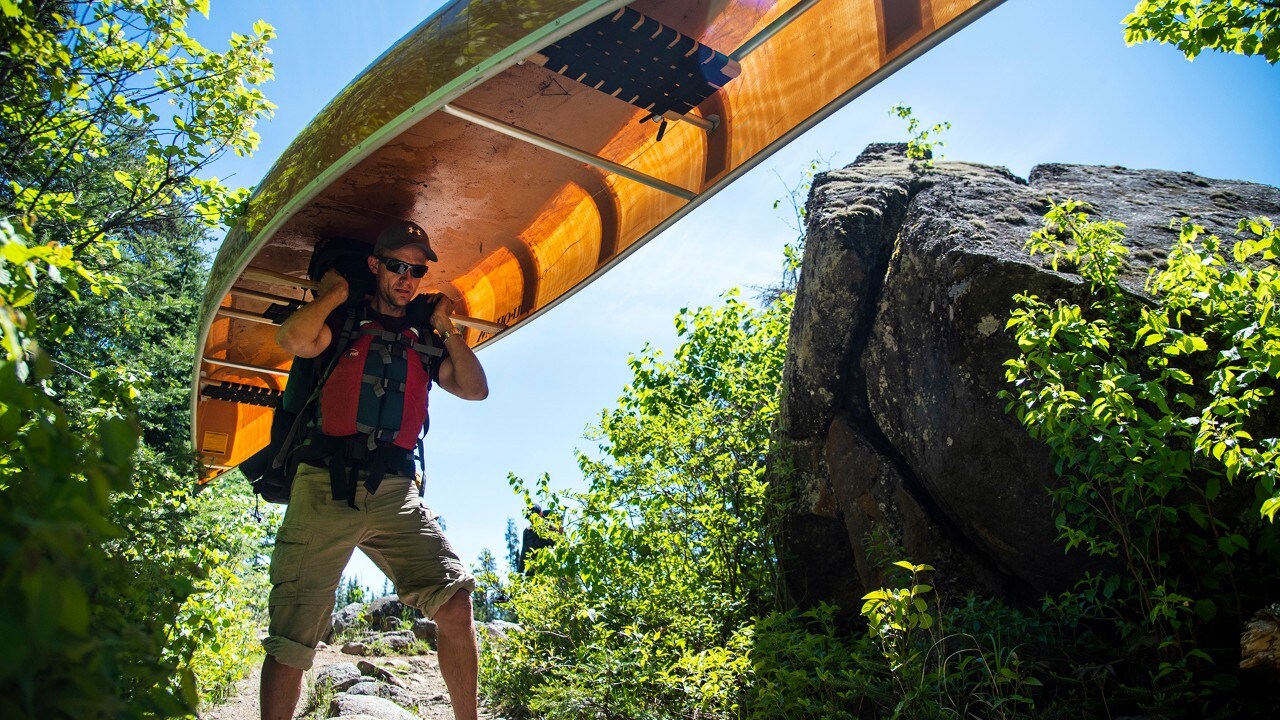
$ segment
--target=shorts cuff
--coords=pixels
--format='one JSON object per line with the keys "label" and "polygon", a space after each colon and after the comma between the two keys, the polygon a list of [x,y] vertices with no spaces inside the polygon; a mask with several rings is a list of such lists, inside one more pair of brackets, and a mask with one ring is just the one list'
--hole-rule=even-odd
{"label": "shorts cuff", "polygon": [[414,605],[429,619],[433,619],[438,610],[459,590],[464,590],[469,594],[474,591],[476,582],[474,577],[467,575],[449,583],[430,595],[418,598]]}
{"label": "shorts cuff", "polygon": [[317,650],[280,636],[271,635],[263,639],[262,644],[266,653],[274,658],[277,662],[303,671],[311,670]]}

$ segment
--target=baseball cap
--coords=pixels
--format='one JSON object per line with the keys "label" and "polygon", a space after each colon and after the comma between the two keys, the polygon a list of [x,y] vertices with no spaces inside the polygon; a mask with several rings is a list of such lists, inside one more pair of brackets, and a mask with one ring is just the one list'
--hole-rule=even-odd
{"label": "baseball cap", "polygon": [[385,251],[396,250],[411,245],[415,245],[423,249],[428,259],[433,262],[438,262],[438,257],[430,246],[428,235],[424,229],[412,221],[396,221],[385,228],[378,237],[374,247],[374,255],[380,254]]}

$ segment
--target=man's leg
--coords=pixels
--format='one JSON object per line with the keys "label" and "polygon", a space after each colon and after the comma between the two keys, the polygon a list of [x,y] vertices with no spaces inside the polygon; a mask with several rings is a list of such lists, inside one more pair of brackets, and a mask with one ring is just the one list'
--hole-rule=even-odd
{"label": "man's leg", "polygon": [[300,695],[303,671],[277,662],[271,655],[267,655],[264,660],[261,675],[260,692],[261,720],[291,720]]}
{"label": "man's leg", "polygon": [[455,718],[459,720],[474,720],[478,714],[477,688],[478,652],[473,619],[473,612],[470,593],[464,588],[456,592],[437,612],[434,619],[438,630],[438,655],[441,674],[448,688]]}
{"label": "man's leg", "polygon": [[335,592],[363,525],[360,515],[349,509],[344,501],[332,501],[328,470],[304,464],[300,466],[294,480],[289,507],[276,535],[270,570],[272,586],[269,602],[270,625],[263,646],[267,656],[263,664],[260,688],[261,717],[265,720],[291,720],[299,698],[303,671],[312,667],[316,645],[330,629]]}
{"label": "man's leg", "polygon": [[437,641],[441,673],[449,690],[455,717],[459,720],[472,720],[477,717],[477,673],[478,659],[470,595],[475,586],[474,579],[449,545],[433,515],[423,503],[411,478],[402,476],[384,476],[382,485],[369,502],[370,530],[359,545],[391,578],[403,603],[415,607],[436,622],[438,631]]}

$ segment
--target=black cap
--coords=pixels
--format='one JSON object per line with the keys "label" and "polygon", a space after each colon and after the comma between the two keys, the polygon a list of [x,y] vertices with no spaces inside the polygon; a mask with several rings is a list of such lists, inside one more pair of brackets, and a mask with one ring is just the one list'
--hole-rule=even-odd
{"label": "black cap", "polygon": [[411,245],[419,247],[424,251],[429,261],[438,262],[438,257],[430,246],[428,235],[424,229],[412,221],[395,221],[382,231],[378,237],[374,247],[374,254],[379,255],[386,251],[396,250]]}

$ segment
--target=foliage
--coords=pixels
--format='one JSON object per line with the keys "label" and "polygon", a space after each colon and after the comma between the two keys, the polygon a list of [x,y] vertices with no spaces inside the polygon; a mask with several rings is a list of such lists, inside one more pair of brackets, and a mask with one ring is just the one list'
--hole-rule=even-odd
{"label": "foliage", "polygon": [[[93,243],[134,232],[159,219],[196,218],[214,228],[247,197],[247,190],[232,191],[216,178],[200,177],[207,166],[228,151],[241,155],[252,152],[259,139],[252,126],[273,109],[256,86],[270,79],[272,68],[264,53],[274,31],[260,21],[251,35],[233,34],[227,52],[211,52],[186,33],[186,23],[192,11],[207,14],[209,0],[114,0],[106,3],[77,0],[6,0],[0,4],[0,35],[8,44],[0,59],[0,207],[7,213],[37,216],[36,235],[51,235],[80,252]],[[111,172],[104,175],[97,166],[109,162]]]}
{"label": "foliage", "polygon": [[1280,446],[1278,414],[1272,399],[1280,379],[1280,324],[1275,316],[1280,232],[1266,219],[1243,220],[1228,256],[1219,240],[1184,218],[1166,267],[1150,275],[1146,300],[1125,285],[1124,225],[1090,219],[1082,202],[1053,203],[1043,226],[1027,244],[1032,253],[1049,253],[1052,265],[1071,267],[1088,283],[1087,303],[1079,304],[1020,295],[1009,323],[1021,355],[1006,364],[1011,409],[1030,432],[1053,450],[1063,482],[1053,493],[1061,539],[1104,559],[1110,570],[1093,575],[1058,604],[1076,604],[1084,615],[1108,618],[1139,674],[1150,668],[1149,677],[1128,680],[1152,688],[1138,703],[1168,710],[1195,701],[1212,702],[1213,693],[1224,688],[1215,668],[1229,667],[1235,656],[1235,628],[1270,595],[1280,560],[1280,535],[1273,523],[1279,502]]}
{"label": "foliage", "polygon": [[869,636],[853,632],[835,621],[840,608],[824,603],[806,610],[795,609],[769,614],[749,629],[752,645],[742,704],[751,719],[806,720],[850,720],[869,716],[879,698],[883,706],[889,696],[883,680],[889,675]]}
{"label": "foliage", "polygon": [[194,673],[201,705],[215,704],[227,698],[235,683],[245,675],[247,660],[262,653],[257,630],[265,624],[269,583],[267,577],[267,524],[250,520],[256,500],[245,483],[221,482],[203,492],[199,498],[183,498],[191,513],[173,539],[155,544],[156,552],[172,555],[175,543],[198,543],[189,556],[202,570],[193,592],[182,605],[170,628],[165,657],[184,664]]}
{"label": "foliage", "polygon": [[308,720],[325,720],[328,716],[330,705],[338,693],[336,687],[331,683],[317,683],[313,681],[308,683],[307,691],[298,715],[299,718],[304,718]]}
{"label": "foliage", "polygon": [[[58,284],[73,302],[88,288],[102,306],[124,294],[119,279],[92,271],[75,261],[65,245],[35,246],[2,222],[3,240],[0,292],[4,355],[0,393],[5,400],[0,416],[0,507],[4,507],[4,616],[40,638],[13,651],[0,669],[0,682],[6,690],[5,717],[130,717],[183,715],[200,693],[214,698],[242,674],[244,655],[255,645],[253,597],[261,596],[261,587],[252,585],[262,532],[246,525],[248,497],[228,487],[215,502],[196,505],[190,491],[190,470],[154,448],[140,444],[139,390],[151,387],[144,377],[125,382],[119,369],[88,371],[71,395],[59,393],[51,358],[33,337],[42,331],[40,314],[25,315],[44,284]],[[17,637],[17,626],[0,633]]]}
{"label": "foliage", "polygon": [[243,670],[243,657],[257,645],[252,630],[261,589],[263,530],[248,523],[249,496],[231,484],[201,499],[195,495],[186,417],[198,298],[206,274],[202,229],[220,223],[243,196],[200,174],[223,152],[249,153],[256,141],[251,125],[270,108],[254,85],[270,76],[264,48],[271,29],[261,25],[251,37],[235,36],[227,53],[211,53],[185,34],[186,18],[207,4],[198,0],[131,0],[100,2],[0,1],[0,167],[0,213],[20,226],[16,232],[6,223],[1,281],[6,359],[1,376],[0,503],[5,509],[4,613],[32,632],[63,634],[13,653],[0,671],[5,717],[169,717],[189,714],[200,695],[215,699]]}
{"label": "foliage", "polygon": [[[472,570],[473,575],[476,579],[476,587],[473,593],[473,612],[475,620],[479,622],[487,622],[495,620],[514,621],[516,616],[503,606],[508,600],[506,584],[497,569],[496,560],[490,550],[484,548]],[[508,531],[513,527],[509,524]]]}
{"label": "foliage", "polygon": [[1272,0],[1141,0],[1124,20],[1126,42],[1130,45],[1150,41],[1176,45],[1190,61],[1206,50],[1240,54],[1248,56],[1260,55],[1273,64],[1280,60],[1280,5]]}
{"label": "foliage", "polygon": [[869,632],[878,642],[884,655],[890,662],[889,670],[898,679],[903,669],[915,664],[917,659],[912,655],[912,636],[917,630],[926,631],[933,627],[936,619],[929,612],[927,596],[933,589],[931,585],[917,584],[919,574],[935,570],[930,565],[915,565],[906,561],[898,561],[893,564],[911,573],[911,581],[907,587],[878,589],[864,595],[861,613],[868,621]]}
{"label": "foliage", "polygon": [[492,705],[507,714],[547,717],[722,717],[736,690],[717,658],[742,643],[741,628],[771,607],[774,565],[772,548],[765,533],[763,469],[770,428],[777,411],[779,386],[791,298],[763,309],[753,308],[731,291],[721,306],[681,312],[675,322],[681,342],[670,359],[650,347],[630,361],[633,377],[617,407],[604,413],[593,437],[599,441],[600,457],[578,456],[590,489],[562,497],[548,493],[546,475],[531,489],[516,477],[511,482],[531,502],[536,493],[549,517],[532,519],[539,534],[563,532],[554,547],[542,550],[530,560],[537,571],[530,577],[513,577],[508,592],[523,629],[484,646],[481,680]]}
{"label": "foliage", "polygon": [[335,611],[354,603],[368,603],[372,598],[370,590],[362,585],[357,577],[341,578],[335,598]]}
{"label": "foliage", "polygon": [[[0,534],[4,573],[0,577],[0,637],[28,639],[11,645],[0,661],[0,714],[8,718],[65,717],[134,717],[146,712],[166,712],[182,704],[162,686],[172,670],[157,658],[164,627],[130,624],[117,608],[103,604],[99,589],[125,568],[103,546],[123,530],[107,519],[111,494],[129,488],[138,436],[137,424],[125,413],[132,389],[108,375],[93,379],[98,404],[77,428],[46,390],[51,365],[32,337],[39,320],[23,313],[41,281],[65,284],[74,295],[82,281],[97,293],[113,282],[76,263],[64,247],[33,246],[6,221],[0,221],[0,313],[4,353],[0,360]],[[189,675],[182,680],[182,690],[190,700],[196,691]]]}
{"label": "foliage", "polygon": [[1041,654],[1058,632],[1052,616],[1027,615],[993,600],[967,599],[952,610],[941,607],[937,596],[916,581],[926,567],[904,562],[894,564],[911,572],[902,587],[881,588],[868,594],[864,612],[870,622],[866,633],[859,633],[839,621],[839,608],[824,603],[812,608],[773,613],[757,622],[751,632],[750,667],[745,676],[742,703],[748,718],[798,720],[885,717],[1023,718],[1035,715],[1032,693],[1042,686],[1020,654]]}
{"label": "foliage", "polygon": [[935,124],[928,128],[923,128],[921,123],[913,114],[912,108],[899,102],[890,109],[889,113],[907,121],[908,126],[907,131],[910,137],[907,146],[907,156],[914,171],[926,171],[934,167],[935,149],[945,144],[936,138],[943,132],[951,128],[951,124],[945,121]]}

